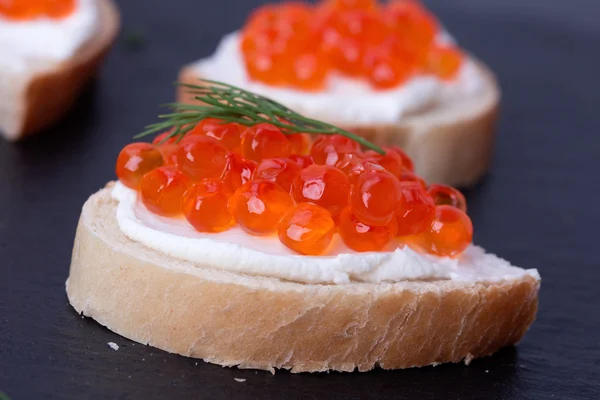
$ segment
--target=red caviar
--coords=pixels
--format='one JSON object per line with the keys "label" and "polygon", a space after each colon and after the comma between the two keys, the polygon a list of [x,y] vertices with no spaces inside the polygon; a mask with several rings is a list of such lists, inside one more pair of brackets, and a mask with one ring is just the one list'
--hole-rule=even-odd
{"label": "red caviar", "polygon": [[240,155],[236,153],[229,153],[226,157],[226,162],[224,170],[221,176],[221,180],[233,191],[237,190],[241,186],[251,179],[256,169],[257,165],[255,161],[245,159]]}
{"label": "red caviar", "polygon": [[141,198],[144,204],[150,211],[163,216],[174,216],[182,213],[181,204],[181,200],[190,183],[188,178],[174,166],[164,166],[155,169],[144,175],[141,181],[140,190]]}
{"label": "red caviar", "polygon": [[352,211],[350,208],[347,208],[340,214],[338,230],[343,241],[347,246],[353,250],[361,252],[370,251],[378,251],[384,248],[392,240],[396,233],[396,225],[394,219],[385,225],[379,226],[374,226],[363,223]]}
{"label": "red caviar", "polygon": [[[312,145],[306,134],[287,135],[271,124],[261,124],[242,130],[236,124],[222,124],[217,120],[210,119],[198,125],[178,142],[166,132],[157,136],[152,143],[133,143],[124,147],[117,160],[117,175],[123,184],[138,191],[140,199],[150,211],[163,216],[175,216],[182,213],[195,229],[202,232],[221,232],[237,225],[250,234],[259,235],[277,234],[281,243],[298,253],[308,255],[326,254],[336,232],[348,248],[361,252],[389,250],[407,244],[418,251],[439,256],[457,257],[472,240],[472,223],[465,213],[466,203],[464,196],[452,187],[436,184],[428,186],[413,170],[413,162],[399,147],[386,147],[383,155],[371,150],[364,152],[357,143],[343,136],[325,135],[316,138]],[[238,148],[233,136],[235,131],[242,138]]]}
{"label": "red caviar", "polygon": [[347,205],[350,191],[350,184],[346,175],[340,170],[332,166],[314,164],[300,171],[293,182],[291,188],[291,192],[294,199],[297,203],[305,202],[309,202],[320,206],[326,209],[334,216],[340,212]]}
{"label": "red caviar", "polygon": [[284,214],[293,207],[294,203],[289,193],[273,182],[265,180],[251,180],[242,186],[237,190],[229,201],[229,209],[240,227],[252,234],[268,234],[272,233],[277,229],[277,225]]}
{"label": "red caviar", "polygon": [[293,181],[300,172],[301,168],[298,164],[290,159],[280,158],[271,158],[269,159],[264,159],[259,163],[253,176],[256,179],[265,179],[276,183],[285,190],[289,192]]}
{"label": "red caviar", "polygon": [[464,212],[467,212],[467,207],[466,200],[464,196],[461,192],[454,188],[450,186],[438,184],[433,184],[429,186],[428,191],[429,194],[433,199],[436,205],[449,205],[457,208]]}
{"label": "red caviar", "polygon": [[408,240],[408,244],[418,250],[439,256],[445,256],[454,257],[458,255],[468,247],[472,240],[473,228],[470,218],[462,211],[454,207],[446,205],[436,206],[435,217],[428,228],[422,233],[412,237]]}
{"label": "red caviar", "polygon": [[0,14],[8,19],[21,20],[26,20],[43,17],[55,19],[61,19],[66,17],[73,13],[76,7],[76,0],[9,0],[0,2]]}
{"label": "red caviar", "polygon": [[258,162],[265,158],[286,158],[290,156],[292,152],[292,145],[279,128],[267,123],[261,123],[247,129],[242,135],[241,147],[242,155],[246,158]]}
{"label": "red caviar", "polygon": [[352,187],[352,193],[350,199],[350,204],[357,217],[364,223],[375,226],[381,226],[389,224],[395,216],[395,211],[401,204],[402,199],[400,188],[400,183],[397,178],[387,171],[373,170],[362,173],[356,180]]}
{"label": "red caviar", "polygon": [[204,136],[194,135],[187,138],[182,143],[177,155],[177,163],[182,172],[193,180],[199,180],[205,178],[211,178],[221,176],[225,168],[228,149],[214,139]]}
{"label": "red caviar", "polygon": [[278,225],[278,237],[283,244],[295,251],[301,254],[310,255],[318,255],[324,252],[331,242],[336,227],[331,215],[326,209],[310,203],[301,203],[289,211],[281,220]]}
{"label": "red caviar", "polygon": [[204,135],[212,138],[216,140],[225,147],[230,150],[239,150],[241,142],[241,134],[246,128],[236,123],[227,123],[215,118],[206,118],[196,125],[189,135]]}
{"label": "red caviar", "polygon": [[426,230],[433,219],[435,214],[435,204],[432,198],[418,182],[405,181],[400,183],[402,199],[401,205],[396,209],[397,227],[397,236],[407,236],[421,233]]}
{"label": "red caviar", "polygon": [[374,0],[325,0],[317,6],[295,3],[262,6],[251,15],[242,31],[240,46],[248,73],[251,78],[270,85],[287,86],[309,91],[320,90],[325,87],[328,77],[332,74],[343,74],[367,80],[375,89],[389,89],[400,85],[416,73],[430,73],[446,80],[454,78],[462,64],[464,56],[461,51],[447,44],[440,45],[435,42],[440,28],[434,16],[418,1],[405,0],[379,4]]}
{"label": "red caviar", "polygon": [[183,212],[186,218],[195,229],[201,232],[219,232],[229,229],[234,223],[234,219],[228,208],[228,202],[231,197],[233,192],[222,182],[214,178],[205,178],[196,183],[185,192],[182,201]]}
{"label": "red caviar", "polygon": [[156,147],[147,143],[131,143],[122,149],[118,157],[116,165],[116,174],[119,179],[124,185],[134,189],[137,189],[143,176],[147,173],[156,168],[161,167],[164,163],[162,155]]}

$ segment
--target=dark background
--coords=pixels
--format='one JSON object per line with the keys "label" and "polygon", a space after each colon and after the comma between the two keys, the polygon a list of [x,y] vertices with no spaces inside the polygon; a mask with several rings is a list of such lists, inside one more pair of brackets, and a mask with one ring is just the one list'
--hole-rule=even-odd
{"label": "dark background", "polygon": [[[203,1],[195,0],[122,0],[123,31],[99,78],[67,119],[43,135],[17,144],[0,143],[0,389],[15,399],[167,399],[171,398],[326,399],[544,399],[600,399],[600,233],[600,117],[600,3],[596,0],[561,1],[441,0],[427,2],[463,46],[475,52],[499,74],[504,96],[495,160],[488,178],[467,193],[477,243],[525,268],[538,268],[543,278],[538,319],[518,348],[508,348],[491,357],[477,360],[467,367],[461,364],[397,371],[375,371],[367,373],[298,375],[229,369],[174,355],[128,341],[76,313],[69,306],[64,291],[76,223],[84,200],[114,176],[114,162],[121,147],[157,115],[157,104],[173,100],[172,82],[181,64],[210,54],[220,36],[239,27],[248,11],[261,1],[237,0]],[[111,341],[121,346],[117,352],[107,347]],[[248,379],[239,384],[234,378]]]}

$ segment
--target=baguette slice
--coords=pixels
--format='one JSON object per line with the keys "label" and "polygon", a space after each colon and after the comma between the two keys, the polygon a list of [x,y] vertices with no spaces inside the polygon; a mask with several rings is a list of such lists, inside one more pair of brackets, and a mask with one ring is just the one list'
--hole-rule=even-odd
{"label": "baguette slice", "polygon": [[75,54],[69,59],[59,63],[46,66],[36,67],[26,74],[22,74],[9,71],[3,71],[0,81],[0,95],[4,98],[0,105],[0,132],[8,141],[17,141],[29,135],[36,133],[58,121],[71,107],[87,83],[93,78],[119,30],[120,20],[116,5],[110,0],[98,0],[99,14],[99,19],[96,32],[92,34],[88,40],[82,44]]}
{"label": "baguette slice", "polygon": [[[414,162],[416,173],[430,183],[441,183],[461,187],[472,186],[486,173],[490,165],[493,148],[494,134],[500,98],[500,93],[494,74],[482,63],[475,60],[476,68],[483,78],[483,89],[478,96],[457,101],[445,101],[421,112],[407,115],[400,123],[392,125],[377,125],[356,127],[339,125],[363,136],[370,141],[383,146],[397,145],[403,148]],[[214,79],[199,71],[197,64],[189,64],[180,69],[179,82],[198,84],[198,78]],[[177,101],[195,103],[194,97],[186,92],[186,88],[178,87]],[[327,121],[335,124],[337,121]]]}
{"label": "baguette slice", "polygon": [[145,247],[124,237],[115,218],[117,201],[111,198],[110,184],[86,201],[78,225],[69,277],[66,284],[68,298],[75,310],[129,339],[168,351],[222,365],[269,370],[283,368],[298,372],[370,370],[378,366],[385,369],[395,369],[472,359],[491,354],[502,347],[517,343],[534,320],[540,280],[528,275],[519,280],[488,284],[468,284],[445,280],[377,284],[353,283],[340,285],[302,284],[265,277],[239,274],[183,262]]}

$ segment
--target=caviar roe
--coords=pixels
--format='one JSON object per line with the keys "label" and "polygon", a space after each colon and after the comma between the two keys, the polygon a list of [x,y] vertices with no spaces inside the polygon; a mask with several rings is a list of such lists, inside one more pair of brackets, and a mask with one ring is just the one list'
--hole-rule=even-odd
{"label": "caviar roe", "polygon": [[227,148],[214,139],[206,136],[193,135],[188,137],[182,144],[177,153],[177,164],[183,173],[193,180],[199,180],[205,178],[212,178],[221,176],[225,168],[228,152]]}
{"label": "caviar roe", "polygon": [[254,179],[265,179],[276,183],[285,190],[289,192],[293,181],[300,172],[301,168],[298,164],[290,159],[280,158],[271,158],[269,159],[264,159],[259,163],[253,176]]}
{"label": "caviar roe", "polygon": [[188,178],[174,166],[164,166],[151,171],[144,175],[141,181],[140,190],[141,199],[146,207],[154,213],[164,216],[175,216],[182,213],[181,204],[182,198],[190,183]]}
{"label": "caviar roe", "polygon": [[146,143],[131,143],[122,149],[118,157],[116,165],[116,174],[120,181],[126,186],[133,189],[137,189],[143,176],[156,168],[160,167],[164,164],[163,157],[159,150],[153,145]]}
{"label": "caviar roe", "polygon": [[396,209],[397,227],[397,236],[408,236],[422,233],[428,228],[435,215],[435,204],[432,198],[418,182],[405,181],[400,183],[400,188],[402,199],[400,206]]}
{"label": "caviar roe", "polygon": [[184,215],[191,225],[197,230],[201,232],[220,232],[228,229],[234,225],[234,219],[228,208],[228,202],[233,193],[224,183],[217,179],[213,178],[205,178],[191,186],[185,193],[182,200],[182,206]]}
{"label": "caviar roe", "polygon": [[383,226],[388,224],[394,219],[395,215],[396,209],[401,206],[402,200],[400,183],[397,178],[387,171],[372,170],[362,173],[356,180],[352,187],[352,193],[350,199],[350,204],[355,214],[363,223],[375,226]]}
{"label": "caviar roe", "polygon": [[344,243],[353,250],[361,252],[370,251],[379,251],[389,244],[396,234],[396,223],[392,219],[388,224],[380,226],[374,226],[363,223],[352,211],[348,206],[340,215],[339,220],[338,231]]}
{"label": "caviar roe", "polygon": [[346,175],[340,170],[332,166],[315,164],[301,170],[294,180],[291,187],[291,192],[295,201],[299,203],[304,202],[309,202],[320,206],[326,209],[334,216],[340,212],[347,205],[350,191],[350,184]]}
{"label": "caviar roe", "polygon": [[284,215],[278,225],[278,236],[281,242],[291,249],[301,254],[308,255],[318,255],[323,253],[329,245],[335,232],[336,226],[331,215],[326,209],[310,203],[301,203],[294,207]]}
{"label": "caviar roe", "polygon": [[236,190],[236,191],[229,201],[229,209],[238,224],[246,231],[253,234],[269,234],[275,232],[278,224],[283,215],[295,205],[289,193],[273,182],[265,180],[251,180]]}
{"label": "caviar roe", "polygon": [[419,251],[439,256],[455,257],[465,250],[472,241],[473,229],[470,218],[462,211],[454,207],[446,205],[436,206],[435,212],[435,216],[429,227],[421,234],[410,237],[407,241],[408,244]]}
{"label": "caviar roe", "polygon": [[27,20],[44,17],[48,18],[57,19],[65,18],[74,12],[76,5],[76,0],[9,0],[0,2],[0,14],[8,19],[19,20]]}
{"label": "caviar roe", "polygon": [[428,191],[429,194],[433,199],[436,205],[449,205],[457,208],[464,212],[467,212],[467,207],[466,200],[462,193],[456,189],[450,186],[438,184],[433,184],[429,186]]}
{"label": "caviar roe", "polygon": [[271,124],[266,123],[262,123],[246,129],[242,134],[241,149],[242,155],[246,158],[258,162],[265,158],[286,158],[290,156],[292,152],[292,145],[280,129]]}
{"label": "caviar roe", "polygon": [[233,191],[237,190],[241,186],[251,179],[257,167],[257,163],[254,161],[245,159],[240,155],[236,153],[228,153],[224,170],[221,176],[221,180]]}
{"label": "caviar roe", "polygon": [[215,118],[206,118],[196,125],[193,130],[188,134],[193,135],[204,135],[212,138],[228,149],[231,150],[239,151],[241,143],[241,134],[246,128],[236,123],[227,123]]}
{"label": "caviar roe", "polygon": [[[277,234],[281,243],[298,253],[308,255],[326,254],[333,237],[337,232],[346,246],[356,251],[378,251],[395,248],[406,244],[421,252],[441,256],[457,257],[472,240],[472,224],[466,213],[466,200],[459,191],[449,186],[434,184],[428,186],[413,170],[413,162],[399,147],[386,147],[384,156],[371,150],[363,151],[358,144],[342,136],[328,135],[317,137],[313,145],[305,134],[286,135],[278,128],[270,124],[262,124],[245,129],[233,124],[221,124],[219,120],[209,119],[195,127],[184,137],[169,137],[172,131],[161,133],[151,143],[133,143],[124,147],[117,160],[117,175],[123,184],[139,192],[139,198],[150,211],[162,216],[173,217],[183,214],[192,227],[201,232],[217,233],[237,225],[250,234],[259,235]],[[238,142],[232,137],[236,131],[242,140]]]}
{"label": "caviar roe", "polygon": [[253,79],[273,86],[287,86],[308,91],[322,90],[326,85],[328,77],[333,74],[342,74],[364,80],[376,89],[389,89],[399,86],[416,74],[432,74],[444,80],[455,79],[465,57],[460,50],[448,44],[440,45],[435,40],[441,29],[434,16],[417,1],[393,1],[381,4],[374,0],[325,0],[315,6],[295,2],[287,4],[269,5],[258,8],[250,17],[243,28],[240,40],[240,48],[248,74]]}

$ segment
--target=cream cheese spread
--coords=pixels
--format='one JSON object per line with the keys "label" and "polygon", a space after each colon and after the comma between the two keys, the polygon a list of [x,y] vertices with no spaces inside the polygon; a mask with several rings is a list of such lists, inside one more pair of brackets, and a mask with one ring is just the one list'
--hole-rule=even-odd
{"label": "cream cheese spread", "polygon": [[318,256],[299,255],[282,244],[276,236],[253,236],[236,227],[222,233],[202,233],[197,231],[184,219],[162,217],[149,211],[139,199],[137,192],[117,182],[112,191],[112,197],[119,202],[116,213],[117,222],[125,236],[150,248],[178,259],[188,261],[199,266],[227,270],[233,272],[278,278],[284,280],[307,283],[343,284],[355,281],[375,283],[411,280],[449,280],[465,282],[495,282],[522,278],[527,275],[540,279],[536,269],[526,270],[515,267],[506,261],[491,254],[487,254],[482,248],[472,245],[459,257],[454,259],[421,254],[396,242],[391,244],[384,252],[356,252],[346,247],[337,234],[326,255]]}

